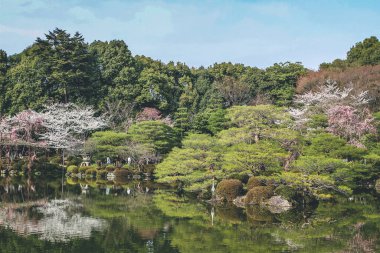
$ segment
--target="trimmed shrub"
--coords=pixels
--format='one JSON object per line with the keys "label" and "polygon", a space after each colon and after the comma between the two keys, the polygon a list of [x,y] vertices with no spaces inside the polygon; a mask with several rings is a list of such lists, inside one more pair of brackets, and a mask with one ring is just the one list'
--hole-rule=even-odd
{"label": "trimmed shrub", "polygon": [[107,164],[106,169],[108,172],[112,172],[117,168],[113,165],[108,165]]}
{"label": "trimmed shrub", "polygon": [[81,158],[74,156],[68,156],[66,160],[66,165],[68,166],[73,165],[77,165],[77,166],[81,164],[82,160]]}
{"label": "trimmed shrub", "polygon": [[98,170],[97,173],[97,178],[106,178],[106,177],[108,173],[108,171],[104,169],[100,170]]}
{"label": "trimmed shrub", "polygon": [[49,159],[50,163],[57,164],[62,164],[62,157],[58,156],[54,156],[56,157],[53,157]]}
{"label": "trimmed shrub", "polygon": [[75,185],[78,184],[78,178],[74,177],[68,177],[66,180],[67,184],[71,185]]}
{"label": "trimmed shrub", "polygon": [[263,181],[263,180],[260,179],[254,176],[252,177],[250,177],[247,183],[247,189],[248,191],[254,187],[260,186],[264,186],[265,185]]}
{"label": "trimmed shrub", "polygon": [[256,186],[258,187],[254,187],[247,192],[245,200],[247,205],[248,204],[250,205],[253,204],[260,204],[267,199],[269,199],[274,194],[273,187],[271,186]]}
{"label": "trimmed shrub", "polygon": [[70,173],[78,173],[79,169],[78,171],[78,166],[74,165],[71,165],[67,167],[67,172]]}
{"label": "trimmed shrub", "polygon": [[88,169],[92,169],[92,167],[88,166],[82,166],[84,167],[79,167],[78,170],[80,173],[85,173]]}
{"label": "trimmed shrub", "polygon": [[224,180],[223,180],[217,185],[216,190],[216,197],[219,199],[225,200],[230,202],[232,201],[242,193],[243,187],[242,182],[236,179],[226,179]]}
{"label": "trimmed shrub", "polygon": [[86,170],[85,173],[87,175],[89,175],[96,176],[97,172],[97,169],[93,168],[90,168]]}
{"label": "trimmed shrub", "polygon": [[129,178],[127,177],[131,174],[130,173],[128,170],[124,169],[116,169],[114,172],[115,177],[120,178]]}

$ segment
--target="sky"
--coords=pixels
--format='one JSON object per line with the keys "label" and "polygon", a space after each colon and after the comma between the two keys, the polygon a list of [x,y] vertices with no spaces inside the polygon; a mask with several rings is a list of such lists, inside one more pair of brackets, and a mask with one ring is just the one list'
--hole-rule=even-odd
{"label": "sky", "polygon": [[0,0],[0,48],[10,54],[19,53],[37,39],[57,27],[72,33],[79,31],[89,43],[95,40],[109,41],[115,39],[124,40],[134,55],[145,55],[164,62],[179,61],[195,67],[212,65],[217,62],[232,62],[264,68],[279,62],[301,62],[308,68],[317,69],[320,63],[346,57],[346,52],[356,43],[370,36],[380,37],[380,0],[292,0],[286,1],[234,0],[204,1],[186,0],[137,1],[127,0]]}

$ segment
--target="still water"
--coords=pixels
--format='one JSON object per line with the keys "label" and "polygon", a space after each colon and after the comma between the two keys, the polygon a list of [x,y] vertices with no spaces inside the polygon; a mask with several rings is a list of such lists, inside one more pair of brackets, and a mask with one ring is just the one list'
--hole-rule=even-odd
{"label": "still water", "polygon": [[318,207],[300,210],[291,210],[284,213],[272,213],[268,210],[252,207],[245,209],[227,205],[213,206],[184,196],[180,196],[149,181],[110,182],[86,180],[78,181],[55,178],[45,179],[41,176],[36,178],[6,177],[0,178],[0,252],[91,252],[151,252],[166,253],[179,252],[183,253],[240,252],[380,252],[380,213],[379,196],[375,194],[356,195],[352,200],[343,199],[336,203],[320,203]]}

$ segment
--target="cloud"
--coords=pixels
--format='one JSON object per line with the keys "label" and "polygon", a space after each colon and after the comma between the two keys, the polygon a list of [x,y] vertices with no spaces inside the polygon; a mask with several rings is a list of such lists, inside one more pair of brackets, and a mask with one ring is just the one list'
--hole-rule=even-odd
{"label": "cloud", "polygon": [[34,38],[42,34],[42,32],[37,30],[29,29],[25,29],[8,26],[0,24],[0,33],[8,33],[17,35],[27,37],[32,37]]}
{"label": "cloud", "polygon": [[78,6],[74,6],[76,7],[73,7],[68,10],[68,14],[72,17],[79,21],[83,22],[84,21],[88,22],[92,22],[96,21],[96,18],[93,12],[88,9]]}

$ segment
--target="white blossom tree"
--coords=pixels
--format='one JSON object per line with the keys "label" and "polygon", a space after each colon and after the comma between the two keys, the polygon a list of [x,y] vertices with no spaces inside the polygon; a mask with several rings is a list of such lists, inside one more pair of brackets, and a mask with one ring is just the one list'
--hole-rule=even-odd
{"label": "white blossom tree", "polygon": [[47,106],[41,113],[44,119],[43,125],[46,130],[41,136],[42,139],[46,140],[48,147],[56,149],[67,150],[81,150],[86,137],[92,131],[107,126],[106,121],[103,116],[95,117],[95,112],[93,108],[89,106],[80,106],[70,103],[65,104],[52,104]]}
{"label": "white blossom tree", "polygon": [[300,128],[304,127],[309,120],[312,115],[319,114],[326,114],[332,108],[338,106],[351,106],[355,108],[361,108],[365,106],[369,103],[368,91],[364,91],[357,95],[352,95],[352,88],[345,88],[341,89],[337,86],[336,82],[331,80],[327,80],[325,85],[319,87],[318,91],[311,91],[307,93],[300,95],[296,95],[294,101],[297,106],[296,108],[291,108],[289,111],[292,116],[296,122],[296,127]]}

